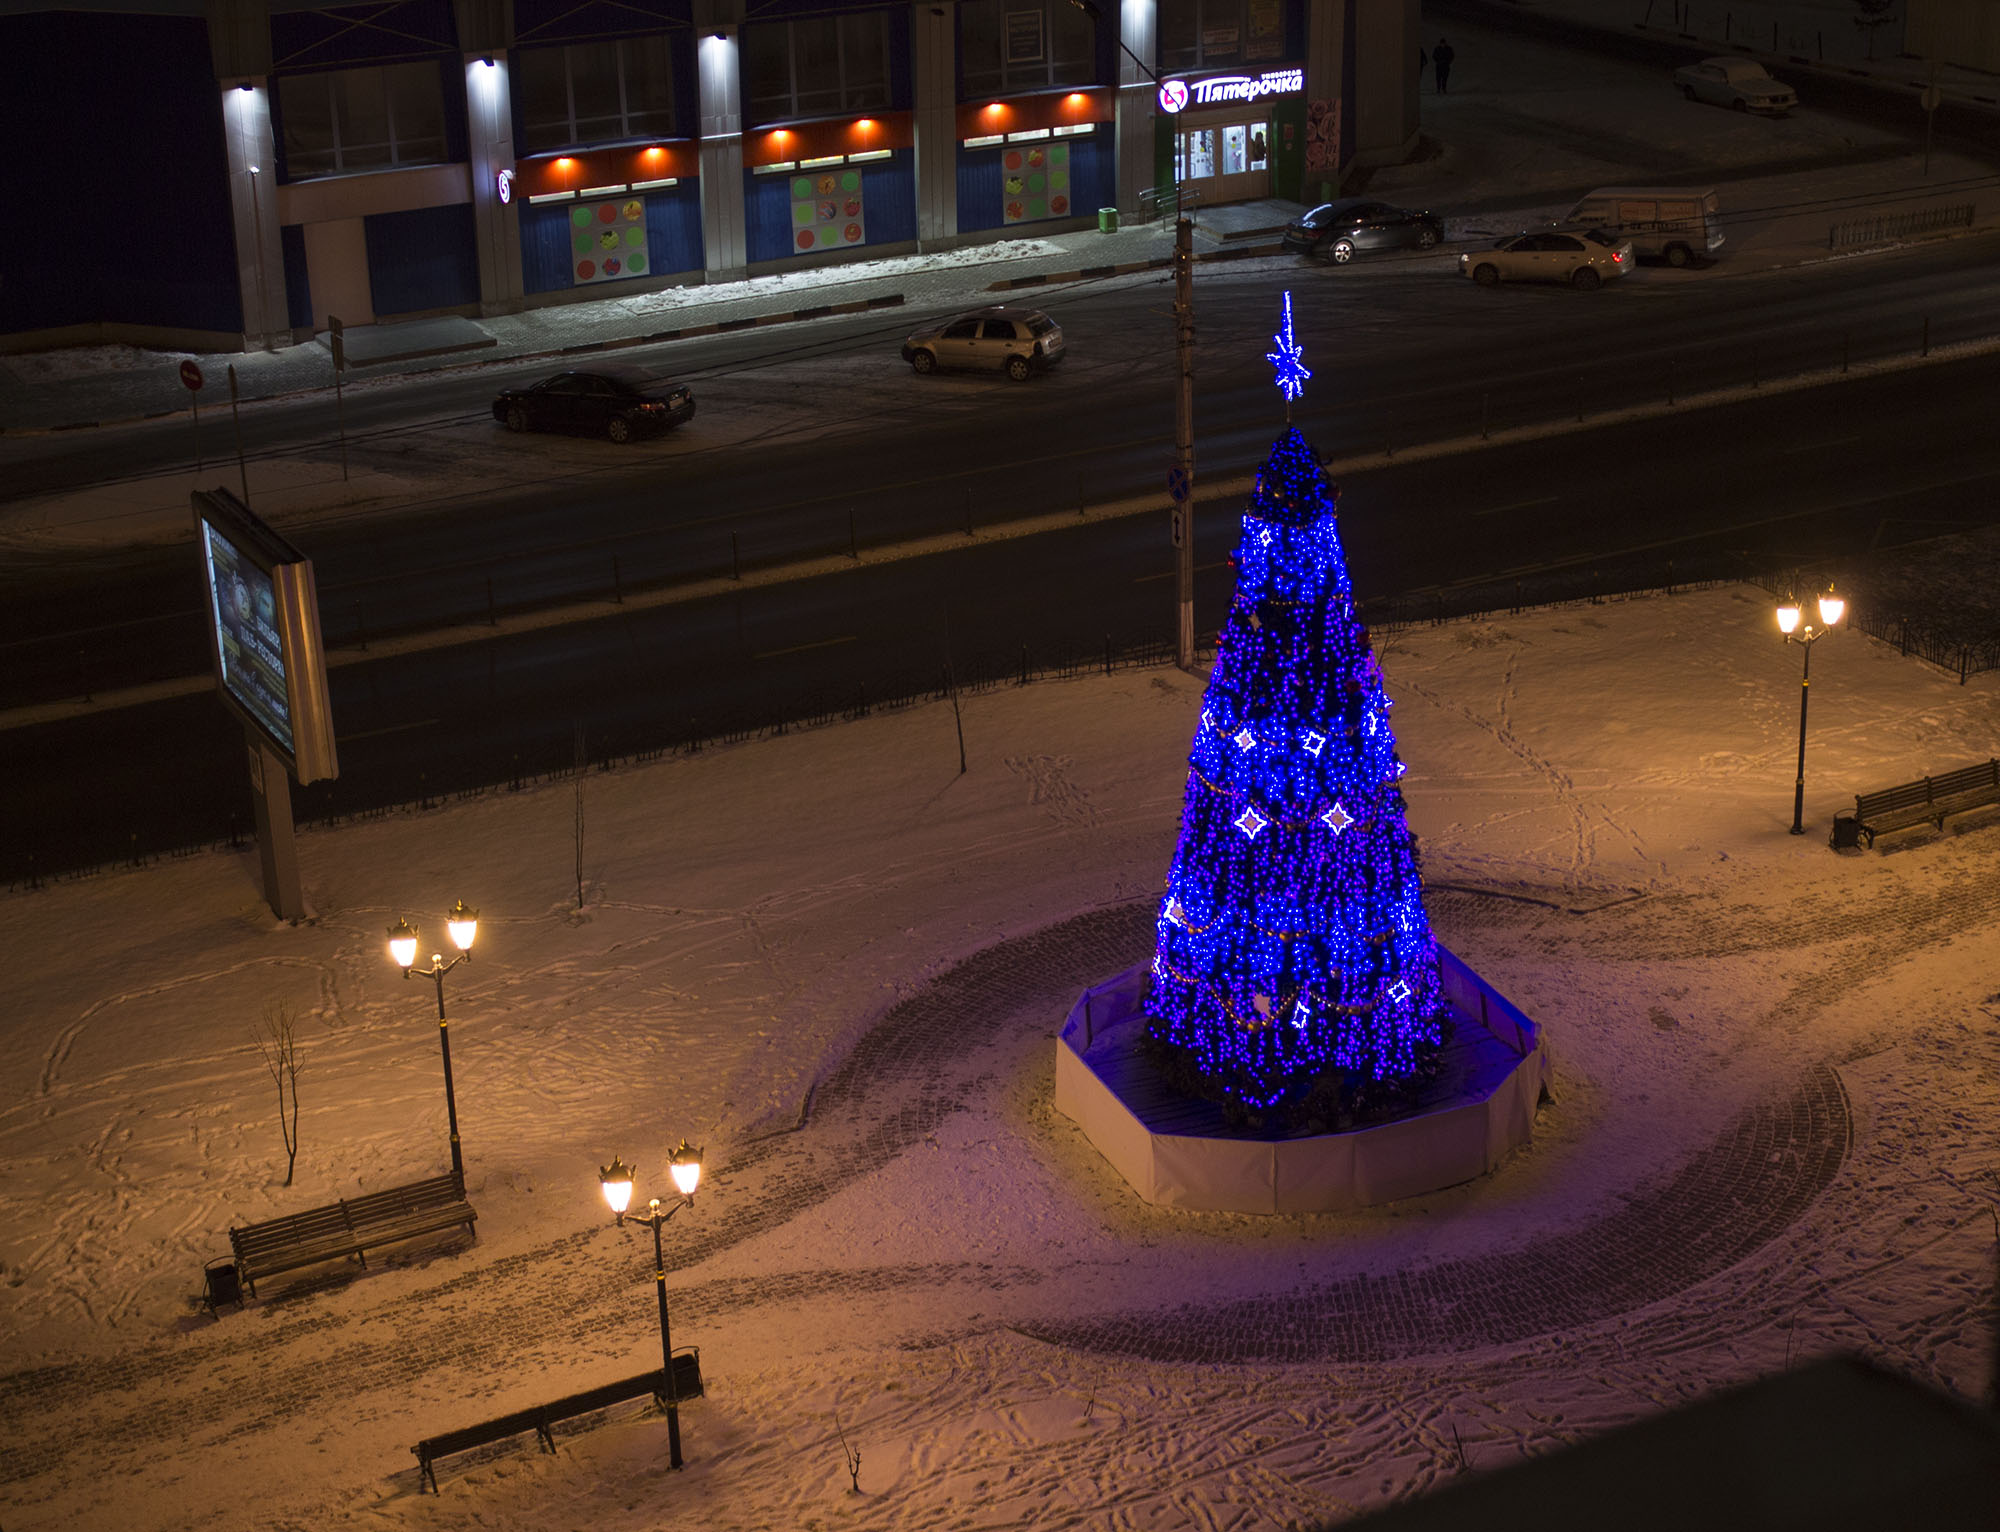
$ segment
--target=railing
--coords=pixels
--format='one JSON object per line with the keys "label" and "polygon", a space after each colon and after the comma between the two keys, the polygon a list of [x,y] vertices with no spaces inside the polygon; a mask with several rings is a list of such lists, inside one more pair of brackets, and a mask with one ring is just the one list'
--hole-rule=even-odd
{"label": "railing", "polygon": [[1139,193],[1139,222],[1150,222],[1162,216],[1179,218],[1182,213],[1191,211],[1200,204],[1200,189],[1196,186],[1180,184],[1164,187],[1147,188]]}
{"label": "railing", "polygon": [[1841,222],[1829,227],[1828,249],[1836,249],[1852,245],[1872,243],[1953,228],[1969,228],[1973,225],[1975,208],[1973,204],[1925,209],[1901,214],[1887,214]]}

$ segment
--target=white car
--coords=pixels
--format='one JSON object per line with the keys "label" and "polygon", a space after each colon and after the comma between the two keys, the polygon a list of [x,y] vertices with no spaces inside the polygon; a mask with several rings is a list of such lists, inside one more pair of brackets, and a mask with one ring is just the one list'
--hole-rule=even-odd
{"label": "white car", "polygon": [[1564,283],[1583,291],[1598,288],[1603,280],[1630,272],[1634,261],[1631,241],[1615,241],[1597,231],[1556,230],[1544,232],[1526,232],[1501,240],[1489,250],[1462,253],[1459,257],[1459,273],[1488,288],[1504,281],[1542,281]]}
{"label": "white car", "polygon": [[1761,65],[1747,58],[1713,58],[1677,69],[1673,78],[1687,99],[1729,107],[1737,111],[1776,115],[1789,111],[1798,104],[1795,90],[1770,76]]}
{"label": "white car", "polygon": [[956,317],[912,334],[902,345],[901,355],[919,375],[942,369],[998,369],[1017,382],[1060,363],[1065,353],[1061,327],[1040,310],[994,305]]}

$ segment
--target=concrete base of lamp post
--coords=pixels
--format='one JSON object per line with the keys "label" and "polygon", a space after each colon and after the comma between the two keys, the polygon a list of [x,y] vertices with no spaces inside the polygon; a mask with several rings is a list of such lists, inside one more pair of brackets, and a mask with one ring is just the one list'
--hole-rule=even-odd
{"label": "concrete base of lamp post", "polygon": [[1539,1027],[1452,954],[1440,948],[1443,987],[1456,1023],[1440,1078],[1407,1116],[1331,1134],[1283,1137],[1229,1125],[1218,1106],[1182,1095],[1160,1078],[1140,1049],[1146,1021],[1140,1009],[1149,975],[1146,965],[1137,965],[1081,997],[1058,1034],[1055,1101],[1146,1202],[1191,1210],[1281,1214],[1344,1211],[1435,1191],[1485,1175],[1532,1135],[1534,1115],[1550,1081],[1548,1052]]}

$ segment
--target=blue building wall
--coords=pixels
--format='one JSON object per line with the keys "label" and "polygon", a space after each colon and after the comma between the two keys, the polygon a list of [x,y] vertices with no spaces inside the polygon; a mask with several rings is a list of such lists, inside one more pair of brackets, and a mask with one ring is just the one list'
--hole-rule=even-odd
{"label": "blue building wall", "polygon": [[12,333],[100,321],[242,333],[221,109],[204,23],[201,18],[51,11],[26,16],[0,16],[0,99],[8,122],[6,195],[0,198],[0,331]]}
{"label": "blue building wall", "polygon": [[479,293],[474,212],[470,202],[387,214],[370,215],[363,220],[373,307],[378,317],[478,303]]}
{"label": "blue building wall", "polygon": [[1006,153],[1068,145],[1070,166],[1069,206],[1065,212],[1051,215],[1051,220],[1094,216],[1100,207],[1115,204],[1115,161],[1114,130],[1110,124],[1098,124],[1093,134],[976,149],[959,148],[957,164],[957,214],[960,233],[1010,227],[1031,231],[1039,226],[1031,221],[1009,225],[1005,217],[1007,171],[1004,162]]}
{"label": "blue building wall", "polygon": [[[850,249],[913,241],[917,238],[914,187],[914,150],[894,150],[890,158],[849,167],[826,167],[835,174],[850,168],[861,171],[864,238]],[[756,174],[744,171],[747,261],[754,262],[780,260],[799,253],[794,242],[791,191],[792,174]]]}
{"label": "blue building wall", "polygon": [[[700,270],[704,264],[698,180],[683,177],[679,185],[643,194],[646,207],[647,251],[651,277]],[[571,261],[570,217],[573,201],[523,205],[520,215],[524,293],[532,294],[564,290],[574,286]],[[604,296],[613,296],[619,289],[615,283],[592,284]]]}

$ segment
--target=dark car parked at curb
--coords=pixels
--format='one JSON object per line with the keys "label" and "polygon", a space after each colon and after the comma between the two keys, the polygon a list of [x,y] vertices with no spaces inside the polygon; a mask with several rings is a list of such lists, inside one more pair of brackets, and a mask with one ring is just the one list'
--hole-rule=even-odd
{"label": "dark car parked at curb", "polygon": [[562,371],[529,387],[503,389],[492,405],[493,417],[513,432],[538,431],[575,432],[603,435],[620,444],[637,435],[656,433],[694,417],[695,404],[690,388],[632,367],[602,365],[588,370]]}
{"label": "dark car parked at curb", "polygon": [[1396,248],[1429,249],[1443,240],[1443,219],[1426,210],[1409,210],[1365,198],[1348,198],[1316,206],[1287,227],[1281,241],[1284,249],[1317,257],[1343,265],[1359,253]]}

